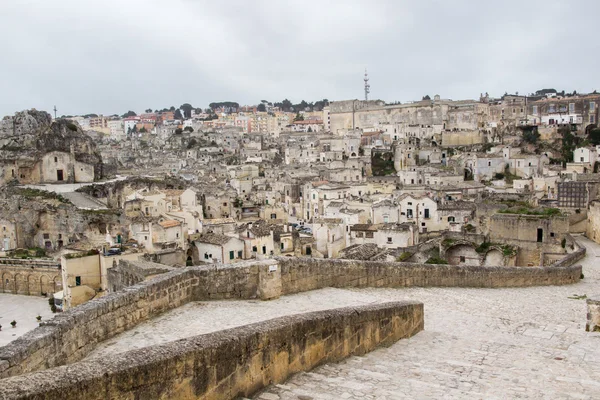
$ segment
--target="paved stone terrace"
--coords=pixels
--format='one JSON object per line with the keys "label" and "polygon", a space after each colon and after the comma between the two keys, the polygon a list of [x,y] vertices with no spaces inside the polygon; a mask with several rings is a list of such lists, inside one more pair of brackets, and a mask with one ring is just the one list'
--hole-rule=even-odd
{"label": "paved stone terrace", "polygon": [[600,246],[584,238],[579,238],[580,243],[588,248],[588,255],[581,262],[584,268],[585,279],[576,285],[517,289],[444,289],[364,290],[350,295],[371,296],[375,299],[390,298],[413,298],[425,302],[425,330],[412,338],[400,341],[389,348],[379,349],[362,357],[353,357],[338,364],[325,365],[307,373],[298,374],[283,384],[271,388],[255,397],[266,400],[289,399],[595,399],[600,398],[600,333],[585,333],[586,306],[584,300],[570,297],[600,293]]}
{"label": "paved stone terrace", "polygon": [[585,300],[568,298],[600,293],[600,247],[584,238],[579,241],[589,249],[583,261],[585,279],[576,285],[505,289],[433,288],[343,290],[331,288],[284,297],[274,301],[224,301],[191,303],[151,320],[100,345],[89,357],[101,357],[143,347],[295,313],[392,300],[416,300],[425,303],[425,330],[412,338],[361,357],[353,357],[341,363],[322,366],[311,372],[297,375],[284,384],[271,388],[255,397],[259,399],[427,399],[435,398],[496,399],[518,398],[557,399],[563,398],[584,399],[600,398],[600,333],[585,333],[586,311]]}

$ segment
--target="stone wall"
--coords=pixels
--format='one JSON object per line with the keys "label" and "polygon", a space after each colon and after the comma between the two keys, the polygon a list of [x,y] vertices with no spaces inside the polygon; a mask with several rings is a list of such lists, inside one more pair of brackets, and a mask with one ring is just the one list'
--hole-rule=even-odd
{"label": "stone wall", "polygon": [[19,259],[0,259],[0,293],[8,293],[39,296],[46,294],[52,294],[58,291],[62,290],[62,282],[60,264],[52,261],[31,260]]}
{"label": "stone wall", "polygon": [[78,362],[72,365],[1,380],[0,391],[5,399],[32,399],[36,398],[69,400],[82,399],[230,399],[250,396],[270,384],[282,383],[292,374],[309,370],[324,363],[339,361],[351,355],[362,355],[381,345],[389,345],[400,339],[410,337],[423,329],[423,307],[421,303],[395,302],[367,306],[346,308],[288,316],[218,332],[198,336],[166,344],[132,351],[104,359]]}
{"label": "stone wall", "polygon": [[87,355],[97,344],[133,327],[142,322],[163,312],[180,306],[192,300],[194,293],[192,287],[197,286],[199,280],[194,271],[187,269],[166,274],[156,278],[149,283],[143,283],[89,302],[63,313],[56,314],[53,319],[40,323],[39,327],[10,343],[6,346],[0,348],[0,378],[53,367],[78,361]]}
{"label": "stone wall", "polygon": [[596,332],[600,330],[600,296],[589,297],[586,301],[587,307],[587,316],[586,331]]}
{"label": "stone wall", "polygon": [[[94,349],[95,345],[162,313],[191,301],[262,298],[267,299],[289,294],[328,287],[409,287],[413,286],[504,287],[521,287],[541,285],[558,285],[574,283],[580,279],[581,266],[566,266],[541,268],[495,267],[478,267],[325,259],[279,257],[275,259],[247,262],[224,266],[210,266],[182,268],[126,288],[122,291],[109,294],[57,315],[37,328],[0,349],[0,378],[8,377],[79,361]],[[576,260],[575,255],[569,262]]]}
{"label": "stone wall", "polygon": [[521,287],[570,284],[579,282],[582,266],[540,267],[497,267],[441,265],[326,259],[321,260],[305,259],[291,259],[283,257],[278,259],[281,268],[282,294],[289,294],[329,287],[414,287],[479,287],[484,288],[507,287]]}

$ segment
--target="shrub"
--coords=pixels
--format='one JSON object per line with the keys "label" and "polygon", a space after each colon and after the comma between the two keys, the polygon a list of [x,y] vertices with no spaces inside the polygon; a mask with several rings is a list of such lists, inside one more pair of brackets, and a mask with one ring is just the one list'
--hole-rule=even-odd
{"label": "shrub", "polygon": [[13,328],[16,327],[17,322],[14,320],[10,323]]}
{"label": "shrub", "polygon": [[397,257],[396,261],[398,262],[402,262],[410,258],[413,254],[409,252],[404,252],[398,257]]}
{"label": "shrub", "polygon": [[564,248],[566,247],[566,238],[563,238],[561,242],[561,247]]}
{"label": "shrub", "polygon": [[69,130],[76,132],[77,130],[77,125],[74,124],[74,123],[68,122],[70,123],[66,123],[68,124],[66,125]]}
{"label": "shrub", "polygon": [[42,318],[39,314],[36,318],[38,322],[41,321]]}
{"label": "shrub", "polygon": [[446,260],[439,257],[431,257],[424,263],[429,264],[448,264],[448,262]]}

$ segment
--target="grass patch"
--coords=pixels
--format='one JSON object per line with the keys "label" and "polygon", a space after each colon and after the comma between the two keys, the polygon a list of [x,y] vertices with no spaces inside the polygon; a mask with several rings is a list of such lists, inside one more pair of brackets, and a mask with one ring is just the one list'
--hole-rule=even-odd
{"label": "grass patch", "polygon": [[93,249],[86,252],[75,253],[71,253],[64,255],[65,259],[74,259],[79,258],[96,255],[99,254],[99,251],[95,249]]}
{"label": "grass patch", "polygon": [[398,262],[402,262],[410,258],[413,254],[409,252],[403,252],[400,256],[396,258],[397,263]]}
{"label": "grass patch", "polygon": [[568,297],[568,299],[581,300],[587,299],[587,295],[586,294],[582,295],[573,294],[575,295]]}
{"label": "grass patch", "polygon": [[41,198],[51,200],[57,200],[62,203],[68,204],[72,204],[68,199],[57,193],[43,190],[28,188],[17,188],[15,193],[28,199],[36,199]]}
{"label": "grass patch", "polygon": [[431,257],[426,261],[424,262],[427,264],[448,264],[448,261],[442,258],[438,257]]}
{"label": "grass patch", "polygon": [[556,208],[550,208],[534,209],[526,207],[520,207],[518,208],[513,208],[505,210],[499,210],[498,213],[505,214],[532,215],[530,216],[541,216],[550,217],[555,216],[562,215],[561,211]]}

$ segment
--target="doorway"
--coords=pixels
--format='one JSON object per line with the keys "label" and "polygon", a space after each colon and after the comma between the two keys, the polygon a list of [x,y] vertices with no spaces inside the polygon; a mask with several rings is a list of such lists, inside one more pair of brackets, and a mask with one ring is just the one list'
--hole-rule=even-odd
{"label": "doorway", "polygon": [[537,231],[537,242],[542,242],[543,240],[543,230],[542,228],[538,228]]}
{"label": "doorway", "polygon": [[63,171],[64,170],[57,170],[57,181],[62,181],[64,180]]}

